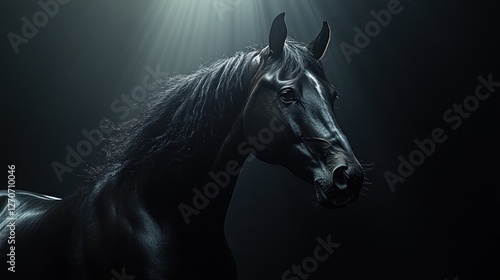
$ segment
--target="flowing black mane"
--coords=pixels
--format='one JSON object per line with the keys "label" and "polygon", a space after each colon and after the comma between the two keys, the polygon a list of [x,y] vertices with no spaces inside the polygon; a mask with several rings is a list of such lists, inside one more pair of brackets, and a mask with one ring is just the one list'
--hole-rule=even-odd
{"label": "flowing black mane", "polygon": [[[158,160],[167,161],[171,163],[193,155],[204,147],[207,139],[217,135],[217,124],[226,123],[230,125],[232,120],[227,117],[233,109],[237,109],[236,102],[242,99],[242,92],[249,83],[248,75],[251,61],[260,51],[253,49],[245,52],[239,52],[231,57],[221,59],[207,66],[202,67],[192,74],[175,76],[162,81],[157,81],[157,91],[150,95],[141,115],[131,120],[120,124],[115,127],[116,133],[111,138],[106,150],[104,164],[92,171],[94,178],[111,173],[132,170],[142,164],[150,165]],[[279,58],[271,59],[262,70],[268,73],[279,73],[280,80],[299,79],[307,66],[317,70],[322,68],[321,63],[313,57],[304,44],[288,38],[284,46],[283,54]],[[269,51],[266,47],[264,51],[267,55]]]}

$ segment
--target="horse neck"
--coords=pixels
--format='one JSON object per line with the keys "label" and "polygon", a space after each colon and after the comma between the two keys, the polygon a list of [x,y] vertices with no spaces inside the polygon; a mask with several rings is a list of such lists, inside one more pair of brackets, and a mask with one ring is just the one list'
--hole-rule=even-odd
{"label": "horse neck", "polygon": [[215,223],[223,224],[225,217],[240,169],[247,155],[238,153],[238,146],[243,140],[243,133],[242,124],[239,118],[227,133],[217,141],[213,141],[210,146],[206,147],[203,152],[187,161],[186,169],[183,168],[178,174],[178,179],[183,182],[180,183],[183,192],[187,191],[187,197],[183,196],[182,204],[177,205],[178,211],[184,207],[184,210],[196,210],[191,213],[192,215],[188,217],[184,214],[183,221],[192,225],[198,224],[202,225],[207,221],[209,226]]}
{"label": "horse neck", "polygon": [[[225,108],[221,115],[223,119],[215,121],[212,128],[217,134],[206,138],[205,145],[194,153],[172,163],[171,159],[164,160],[160,157],[148,166],[144,164],[130,172],[117,172],[109,179],[104,181],[101,193],[102,201],[113,201],[117,204],[128,204],[120,207],[125,214],[133,217],[136,206],[145,211],[159,224],[163,224],[170,229],[179,229],[182,233],[210,235],[209,231],[220,236],[223,232],[224,221],[239,172],[248,154],[238,153],[238,147],[244,141],[243,126],[241,114],[247,100],[249,89],[252,85],[253,79],[259,72],[260,65],[251,63],[247,70],[246,77],[242,78],[243,84],[234,83],[234,88],[226,91],[226,98],[231,98],[233,104]],[[209,111],[199,115],[211,115]]]}
{"label": "horse neck", "polygon": [[[238,153],[238,146],[243,140],[243,128],[241,118],[241,113],[244,101],[242,100],[225,115],[225,120],[231,119],[232,123],[225,121],[216,124],[217,135],[207,141],[203,149],[177,162],[166,164],[157,164],[153,167],[146,166],[134,173],[134,175],[116,179],[113,194],[119,198],[125,191],[136,194],[133,203],[142,207],[159,223],[164,223],[170,228],[174,227],[184,232],[199,233],[209,236],[211,231],[214,235],[220,235],[223,231],[224,222],[239,170],[245,161],[246,155]],[[242,92],[239,96],[245,96]],[[128,211],[135,211],[133,208]]]}

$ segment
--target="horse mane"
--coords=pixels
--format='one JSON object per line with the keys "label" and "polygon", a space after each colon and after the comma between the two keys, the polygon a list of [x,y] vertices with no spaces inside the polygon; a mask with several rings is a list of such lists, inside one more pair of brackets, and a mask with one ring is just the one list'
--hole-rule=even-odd
{"label": "horse mane", "polygon": [[[228,114],[228,110],[234,110],[235,98],[240,98],[240,94],[251,81],[248,75],[251,61],[260,51],[254,49],[244,52],[238,52],[231,57],[220,59],[207,66],[203,66],[193,73],[188,75],[179,75],[157,82],[157,90],[148,96],[148,100],[143,104],[142,113],[138,116],[128,121],[113,125],[116,132],[109,136],[109,142],[105,149],[105,155],[101,165],[90,170],[91,178],[96,179],[112,176],[119,172],[131,173],[140,166],[150,166],[158,161],[178,162],[187,157],[191,157],[203,148],[208,139],[218,135],[217,124],[234,121],[225,119]],[[285,44],[283,52],[279,58],[269,60],[263,71],[278,73],[279,77],[283,79],[295,79],[301,76],[307,65],[313,65],[322,69],[321,63],[314,59],[304,44],[300,43],[288,38]],[[268,55],[270,50],[266,47],[263,51]]]}

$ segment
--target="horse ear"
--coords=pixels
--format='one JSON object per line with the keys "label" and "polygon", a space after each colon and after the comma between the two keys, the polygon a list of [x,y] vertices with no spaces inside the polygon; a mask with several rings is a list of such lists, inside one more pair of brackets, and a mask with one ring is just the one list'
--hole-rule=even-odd
{"label": "horse ear", "polygon": [[324,56],[325,55],[330,41],[331,35],[331,31],[329,26],[327,22],[325,20],[321,31],[315,39],[307,46],[308,48],[316,59],[321,60]]}
{"label": "horse ear", "polygon": [[285,13],[284,12],[275,17],[273,22],[271,28],[269,36],[269,47],[272,53],[271,56],[278,56],[282,53],[284,45],[287,35],[287,27],[284,20]]}

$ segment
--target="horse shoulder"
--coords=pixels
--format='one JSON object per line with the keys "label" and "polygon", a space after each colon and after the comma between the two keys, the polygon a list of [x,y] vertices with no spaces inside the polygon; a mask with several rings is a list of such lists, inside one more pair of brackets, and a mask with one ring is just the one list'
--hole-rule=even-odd
{"label": "horse shoulder", "polygon": [[3,228],[8,224],[15,221],[17,225],[21,225],[26,221],[36,219],[56,202],[62,199],[54,197],[22,190],[0,190],[0,227]]}

